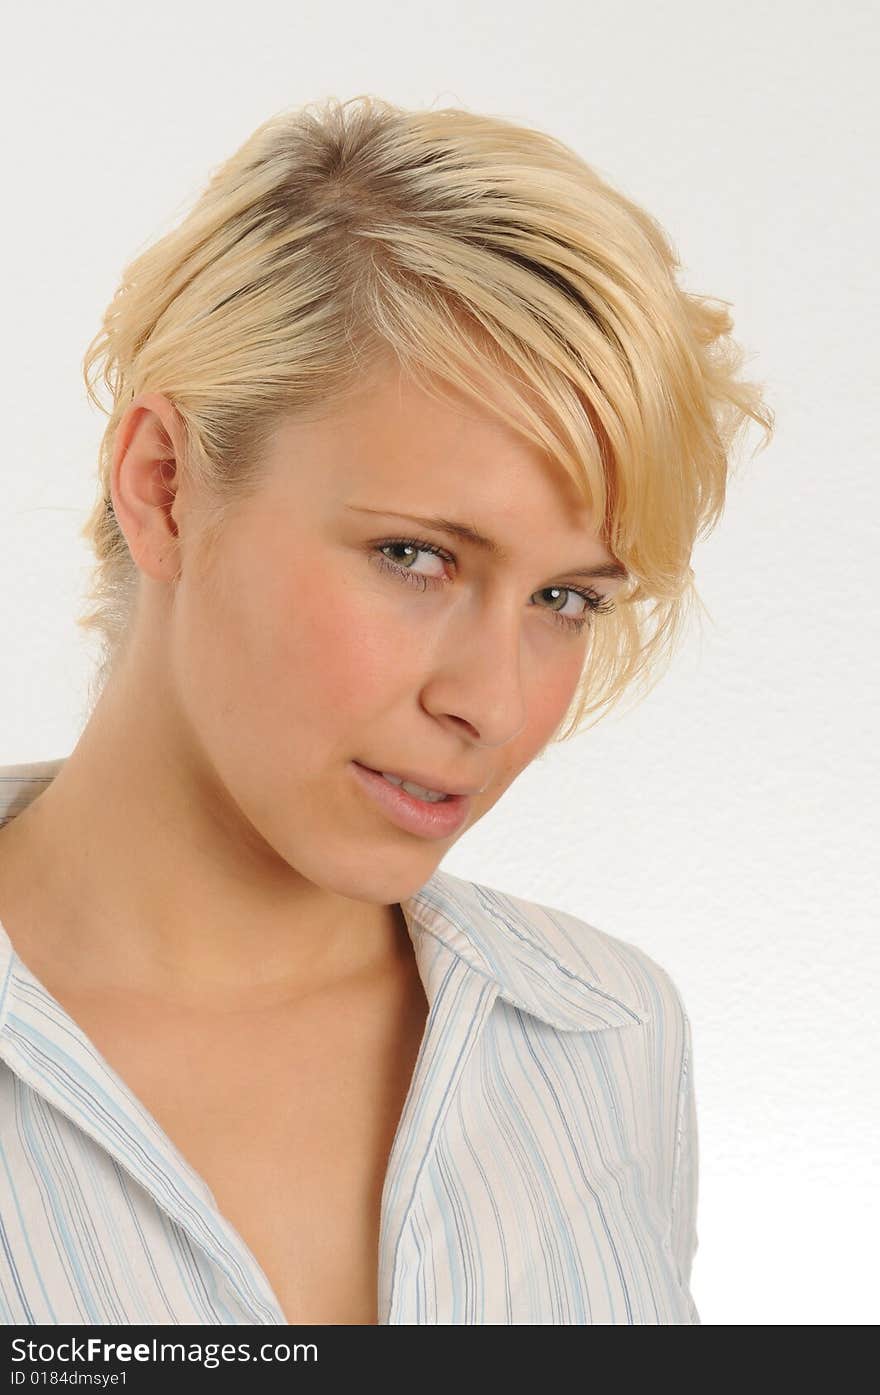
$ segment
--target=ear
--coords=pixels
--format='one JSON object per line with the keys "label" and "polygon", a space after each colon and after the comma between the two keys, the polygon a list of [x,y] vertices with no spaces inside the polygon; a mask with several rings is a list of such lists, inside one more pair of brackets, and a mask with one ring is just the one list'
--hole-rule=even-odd
{"label": "ear", "polygon": [[173,403],[161,394],[148,393],[137,396],[128,407],[117,429],[111,467],[111,494],[115,516],[128,544],[133,559],[140,570],[155,580],[168,581],[177,575],[180,563],[178,522],[180,511],[178,492],[182,477],[179,463],[183,458],[184,435],[183,424]]}

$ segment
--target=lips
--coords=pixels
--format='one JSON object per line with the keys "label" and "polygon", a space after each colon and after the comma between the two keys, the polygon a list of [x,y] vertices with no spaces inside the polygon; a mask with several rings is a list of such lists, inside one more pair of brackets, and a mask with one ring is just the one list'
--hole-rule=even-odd
{"label": "lips", "polygon": [[466,822],[470,812],[470,798],[453,795],[446,799],[431,802],[420,799],[410,794],[403,788],[385,779],[382,773],[353,760],[351,766],[359,784],[392,823],[409,832],[425,838],[447,838],[456,834]]}
{"label": "lips", "polygon": [[483,792],[487,786],[486,784],[480,787],[450,787],[443,783],[441,779],[436,779],[411,772],[401,771],[387,767],[371,767],[362,762],[355,763],[366,769],[378,774],[391,774],[400,779],[416,785],[424,789],[446,794],[452,797],[469,797]]}

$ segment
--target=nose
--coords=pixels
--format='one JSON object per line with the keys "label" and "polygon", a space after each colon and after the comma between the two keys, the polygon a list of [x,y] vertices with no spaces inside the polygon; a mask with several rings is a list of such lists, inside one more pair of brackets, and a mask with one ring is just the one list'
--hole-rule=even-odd
{"label": "nose", "polygon": [[491,629],[485,626],[464,637],[460,630],[453,636],[450,632],[448,647],[423,690],[422,704],[435,716],[465,727],[471,740],[492,747],[502,746],[517,738],[526,726],[528,717],[522,671],[520,625],[518,616],[516,625],[497,620]]}

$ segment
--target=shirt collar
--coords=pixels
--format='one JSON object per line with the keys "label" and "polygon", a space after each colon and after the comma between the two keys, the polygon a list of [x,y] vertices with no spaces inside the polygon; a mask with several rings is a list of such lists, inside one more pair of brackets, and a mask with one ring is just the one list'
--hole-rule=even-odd
{"label": "shirt collar", "polygon": [[633,956],[634,948],[571,914],[438,870],[418,892],[400,903],[416,952],[423,935],[439,940],[472,970],[498,985],[498,997],[555,1027],[582,1031],[644,1023],[651,1016]]}
{"label": "shirt collar", "polygon": [[[629,1025],[651,1018],[640,976],[634,969],[633,948],[568,912],[544,906],[438,869],[419,891],[399,903],[418,957],[427,936],[442,943],[470,970],[497,985],[499,998],[555,1027],[582,1031]],[[23,810],[54,778],[66,758],[0,767],[0,825]]]}

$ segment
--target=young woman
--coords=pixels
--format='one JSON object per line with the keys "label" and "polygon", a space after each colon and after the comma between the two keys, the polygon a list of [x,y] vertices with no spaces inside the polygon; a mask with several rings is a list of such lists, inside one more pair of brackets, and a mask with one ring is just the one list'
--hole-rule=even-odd
{"label": "young woman", "polygon": [[364,97],[273,116],[215,174],[187,217],[128,267],[83,365],[92,400],[99,370],[111,398],[88,537],[97,556],[91,610],[79,619],[103,644],[88,720],[70,756],[0,771],[0,1215],[0,1307],[5,1323],[698,1324],[689,1282],[696,1242],[697,1136],[689,1019],[670,976],[641,950],[565,912],[439,871],[444,855],[551,742],[567,739],[671,654],[693,597],[692,544],[721,514],[734,440],[749,419],[773,430],[759,387],[742,381],[727,309],[679,287],[675,252],[657,224],[550,136],[465,110],[409,111]]}

